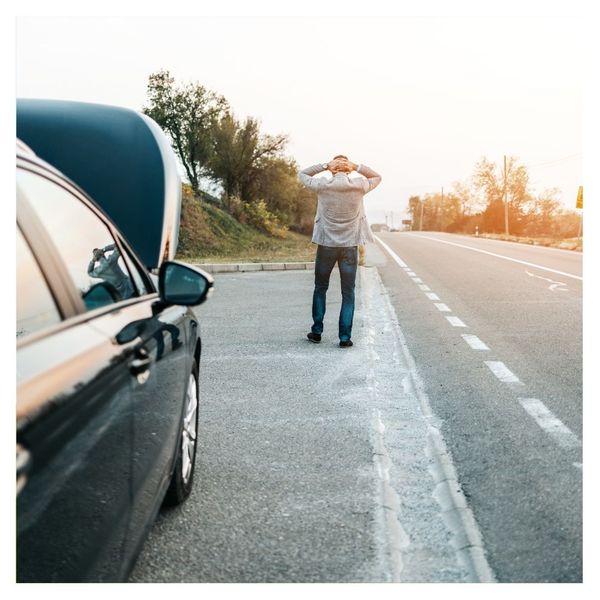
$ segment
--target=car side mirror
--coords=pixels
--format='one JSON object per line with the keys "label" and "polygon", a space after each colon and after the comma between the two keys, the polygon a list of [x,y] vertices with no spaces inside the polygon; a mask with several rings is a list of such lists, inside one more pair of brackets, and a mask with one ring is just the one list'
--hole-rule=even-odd
{"label": "car side mirror", "polygon": [[214,280],[208,273],[190,265],[174,261],[162,262],[159,273],[159,295],[162,302],[168,305],[196,306],[204,302],[213,288]]}
{"label": "car side mirror", "polygon": [[105,281],[101,281],[91,286],[82,296],[86,309],[91,310],[109,305],[118,302],[122,299],[115,287],[111,284]]}

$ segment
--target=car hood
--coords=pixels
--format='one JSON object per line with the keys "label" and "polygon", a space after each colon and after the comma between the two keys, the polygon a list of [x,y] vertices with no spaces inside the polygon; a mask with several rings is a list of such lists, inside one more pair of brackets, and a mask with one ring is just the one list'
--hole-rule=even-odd
{"label": "car hood", "polygon": [[160,127],[147,116],[126,108],[79,102],[51,100],[19,99],[17,103],[17,137],[27,144],[38,156],[58,169],[84,190],[111,219],[149,269],[158,268],[163,261],[172,259],[176,254],[181,207],[181,181],[177,171],[176,157]]}

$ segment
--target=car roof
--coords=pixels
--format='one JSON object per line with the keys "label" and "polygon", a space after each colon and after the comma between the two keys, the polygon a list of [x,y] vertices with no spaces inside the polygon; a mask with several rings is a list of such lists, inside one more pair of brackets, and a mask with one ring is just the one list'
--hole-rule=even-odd
{"label": "car roof", "polygon": [[122,232],[148,268],[157,268],[162,261],[173,258],[176,252],[181,208],[181,183],[177,170],[176,159],[168,141],[159,126],[147,116],[126,108],[97,104],[57,100],[17,99],[17,120],[18,152],[30,158],[33,153],[63,173],[87,193],[102,209]]}

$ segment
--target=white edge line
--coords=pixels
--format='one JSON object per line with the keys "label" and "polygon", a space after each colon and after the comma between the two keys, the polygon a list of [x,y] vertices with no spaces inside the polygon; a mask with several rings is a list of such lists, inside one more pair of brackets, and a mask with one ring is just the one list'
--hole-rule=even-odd
{"label": "white edge line", "polygon": [[377,236],[373,236],[387,251],[395,262],[397,262],[400,266],[404,268],[409,266],[390,248],[390,247]]}
{"label": "white edge line", "polygon": [[540,269],[582,281],[583,277],[564,272],[525,261],[513,258],[476,248],[466,245],[439,239],[429,236],[419,235],[418,238],[423,238],[442,243],[468,249],[477,252],[485,254],[506,260]]}

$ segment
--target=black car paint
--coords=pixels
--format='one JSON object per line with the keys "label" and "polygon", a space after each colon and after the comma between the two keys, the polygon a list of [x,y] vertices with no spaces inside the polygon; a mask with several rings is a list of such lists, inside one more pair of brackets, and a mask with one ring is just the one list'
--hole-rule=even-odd
{"label": "black car paint", "polygon": [[[17,443],[29,453],[25,483],[17,498],[17,581],[37,582],[124,581],[162,502],[174,465],[184,404],[185,386],[195,354],[199,358],[200,343],[197,322],[190,308],[171,306],[156,310],[159,300],[154,288],[149,294],[89,312],[72,311],[78,300],[76,290],[52,270],[60,271],[60,259],[52,253],[52,244],[41,237],[43,226],[26,209],[18,211],[19,225],[53,286],[53,293],[66,320],[59,325],[25,339],[18,347]],[[19,165],[57,181],[58,173],[27,159]],[[144,352],[150,359],[146,375],[133,365]],[[92,207],[88,199],[65,179],[59,182]],[[134,322],[138,324],[135,337],[121,334]],[[127,247],[108,219],[103,219],[122,246]]]}
{"label": "black car paint", "polygon": [[[164,234],[163,227],[169,209],[164,198],[173,182],[169,178],[159,138],[165,137],[151,126],[147,117],[133,110],[121,107],[71,101],[18,98],[16,105],[17,137],[31,147],[38,157],[45,160],[85,190],[119,228],[122,235],[136,248],[137,254],[148,268],[156,268],[165,257],[161,255]],[[173,228],[177,230],[178,220],[177,216]],[[171,239],[171,245],[176,245],[176,239]]]}

